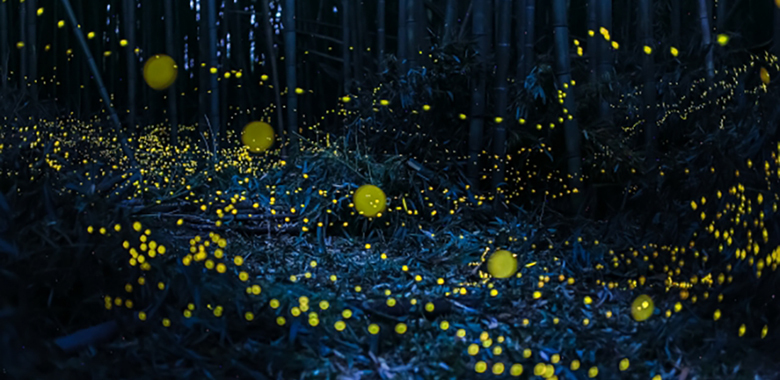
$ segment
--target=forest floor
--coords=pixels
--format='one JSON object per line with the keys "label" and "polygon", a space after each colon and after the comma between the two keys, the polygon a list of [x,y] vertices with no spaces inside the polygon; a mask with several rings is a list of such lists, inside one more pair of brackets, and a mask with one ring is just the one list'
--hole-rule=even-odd
{"label": "forest floor", "polygon": [[[628,209],[601,221],[562,215],[545,203],[495,214],[487,201],[458,186],[421,175],[403,160],[382,159],[352,151],[338,143],[304,146],[300,154],[285,161],[275,151],[252,156],[242,147],[225,149],[216,160],[197,150],[175,152],[151,131],[135,147],[137,167],[118,156],[107,131],[91,125],[43,122],[3,129],[0,147],[2,224],[0,228],[0,284],[5,290],[0,300],[1,374],[16,379],[256,378],[261,379],[463,379],[468,378],[631,379],[775,379],[780,368],[771,358],[777,350],[760,316],[727,312],[727,304],[737,305],[742,295],[713,269],[683,286],[660,268],[685,257],[685,250],[661,246],[645,226],[654,215]],[[356,212],[354,191],[368,183],[381,187],[387,197],[387,213],[370,219]],[[493,254],[503,249],[514,254],[492,262]],[[734,283],[754,280],[734,273]]]}

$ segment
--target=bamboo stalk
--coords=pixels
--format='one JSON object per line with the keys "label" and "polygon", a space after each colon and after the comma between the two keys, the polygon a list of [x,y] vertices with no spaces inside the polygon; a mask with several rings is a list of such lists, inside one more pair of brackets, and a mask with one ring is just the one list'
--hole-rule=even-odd
{"label": "bamboo stalk", "polygon": [[277,67],[276,56],[274,49],[273,36],[273,31],[271,22],[268,16],[270,10],[269,1],[267,0],[262,0],[261,4],[262,8],[261,18],[265,27],[266,43],[268,51],[268,60],[270,63],[272,71],[272,82],[274,87],[273,89],[276,102],[277,120],[277,132],[281,140],[282,150],[283,157],[286,157],[285,137],[285,133],[281,101],[281,96],[279,86],[279,76]]}
{"label": "bamboo stalk", "polygon": [[[164,0],[165,38],[166,50],[167,54],[171,56],[177,64],[181,63],[175,47],[173,34],[174,28],[174,19],[175,15],[173,9],[173,4],[174,0]],[[175,149],[178,144],[178,112],[176,100],[177,98],[176,81],[169,87],[167,96],[168,98],[169,121],[171,130],[171,144]]]}
{"label": "bamboo stalk", "polygon": [[[512,0],[498,0],[497,8],[499,16],[497,28],[497,47],[496,51],[497,65],[496,84],[495,88],[496,98],[496,105],[495,116],[500,119],[496,121],[494,133],[494,157],[498,157],[497,168],[494,172],[492,178],[492,190],[496,191],[504,180],[504,174],[506,150],[506,121],[502,120],[506,118],[508,99],[508,81],[511,29],[512,5]],[[499,204],[499,197],[497,192],[495,199],[497,207]]]}
{"label": "bamboo stalk", "polygon": [[136,46],[135,29],[135,0],[123,0],[123,21],[124,37],[127,41],[126,61],[127,77],[126,83],[127,87],[127,124],[130,129],[131,134],[137,132],[136,117],[137,78],[137,63],[135,51]]}
{"label": "bamboo stalk", "polygon": [[378,0],[377,5],[377,19],[378,23],[377,36],[377,59],[379,70],[380,72],[384,71],[384,62],[386,38],[386,23],[385,16],[386,4],[386,0]]}
{"label": "bamboo stalk", "polygon": [[298,150],[297,132],[298,116],[298,100],[296,92],[297,84],[296,65],[297,61],[296,52],[295,0],[286,0],[284,10],[283,8],[284,22],[285,56],[287,87],[287,123],[290,146],[290,150],[294,155]]}
{"label": "bamboo stalk", "polygon": [[[571,75],[569,49],[570,44],[568,22],[568,8],[566,0],[553,0],[552,8],[553,26],[555,41],[555,75],[559,82],[559,88],[563,89],[565,95],[564,106],[569,112],[572,118],[565,120],[564,125],[568,172],[570,177],[569,184],[571,189],[582,190],[581,173],[581,153],[580,138],[581,132],[575,114],[576,106],[573,88],[571,84]],[[572,196],[572,201],[575,211],[581,202],[580,196]]]}
{"label": "bamboo stalk", "polygon": [[9,52],[8,39],[7,4],[7,1],[0,0],[0,97],[4,95],[7,91],[8,65]]}
{"label": "bamboo stalk", "polygon": [[481,167],[479,156],[483,147],[483,134],[486,93],[487,47],[490,43],[490,38],[486,28],[486,19],[490,14],[484,1],[476,0],[474,4],[474,12],[472,24],[472,36],[477,42],[475,51],[478,61],[475,75],[472,75],[471,92],[472,92],[468,150],[470,155],[467,170],[468,179],[475,193],[479,191],[479,187]]}
{"label": "bamboo stalk", "polygon": [[92,55],[85,38],[81,30],[77,19],[69,0],[61,0],[73,31],[83,52],[87,59],[89,68],[94,78],[100,94],[102,101],[108,112],[111,120],[116,130],[121,147],[133,166],[136,164],[133,153],[129,148],[123,135],[121,123],[113,107],[109,96],[96,63]]}
{"label": "bamboo stalk", "polygon": [[345,93],[349,92],[351,80],[351,68],[350,37],[351,39],[350,26],[350,0],[342,0],[341,19],[342,17],[342,41],[343,39],[342,48],[343,72],[343,84]]}
{"label": "bamboo stalk", "polygon": [[38,94],[37,79],[37,66],[38,62],[37,53],[37,44],[36,21],[37,13],[36,0],[27,0],[27,10],[26,15],[27,19],[26,42],[26,47],[28,55],[28,59],[29,71],[28,75],[29,93],[33,101],[37,101]]}
{"label": "bamboo stalk", "polygon": [[[210,73],[208,77],[210,96],[208,103],[209,104],[208,121],[211,127],[212,139],[213,143],[212,150],[215,160],[218,149],[219,135],[222,125],[220,121],[219,104],[220,99],[219,94],[218,75]],[[218,67],[217,46],[217,9],[215,0],[206,0],[206,10],[207,19],[206,24],[208,28],[208,64],[209,68],[214,68]]]}

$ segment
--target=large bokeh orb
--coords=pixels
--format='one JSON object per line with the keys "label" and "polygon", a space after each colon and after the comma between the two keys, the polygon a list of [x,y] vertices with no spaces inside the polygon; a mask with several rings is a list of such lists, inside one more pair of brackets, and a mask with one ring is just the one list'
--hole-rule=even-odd
{"label": "large bokeh orb", "polygon": [[174,83],[177,77],[178,68],[175,62],[169,55],[159,54],[148,58],[143,69],[143,75],[146,82],[151,88],[160,91],[168,88]]}
{"label": "large bokeh orb", "polygon": [[353,197],[355,208],[363,215],[369,217],[373,217],[384,211],[386,206],[386,197],[384,192],[379,187],[372,185],[364,185],[357,189]]}
{"label": "large bokeh orb", "polygon": [[492,254],[488,260],[488,271],[493,277],[500,278],[508,278],[514,275],[517,271],[518,267],[517,260],[511,252],[504,250],[499,250]]}
{"label": "large bokeh orb", "polygon": [[252,153],[260,153],[267,150],[273,145],[275,138],[274,131],[270,124],[260,121],[255,121],[247,124],[244,128],[241,136],[242,142]]}

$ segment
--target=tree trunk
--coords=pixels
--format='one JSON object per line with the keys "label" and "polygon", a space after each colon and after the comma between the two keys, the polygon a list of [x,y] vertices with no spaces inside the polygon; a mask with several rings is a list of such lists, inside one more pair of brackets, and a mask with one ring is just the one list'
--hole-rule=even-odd
{"label": "tree trunk", "polygon": [[[582,189],[581,176],[581,163],[580,130],[575,116],[576,108],[570,68],[569,43],[569,32],[567,18],[568,11],[566,0],[553,0],[552,7],[552,20],[555,42],[555,74],[558,81],[558,88],[562,90],[565,95],[564,100],[564,106],[568,111],[568,117],[564,124],[564,128],[569,179],[569,186],[571,191]],[[572,195],[572,202],[575,210],[579,208],[581,201],[581,193]]]}
{"label": "tree trunk", "polygon": [[342,46],[343,76],[344,93],[349,93],[351,86],[351,56],[350,47],[351,33],[350,12],[351,14],[350,0],[342,0]]}
{"label": "tree trunk", "polygon": [[[216,75],[218,90],[219,115],[221,115],[224,121],[223,125],[218,126],[217,134],[221,142],[226,140],[228,127],[227,126],[230,112],[229,89],[229,83],[233,77],[231,70],[230,57],[233,50],[233,46],[228,50],[230,27],[232,23],[227,16],[229,2],[218,0],[217,7],[217,13],[218,25],[217,29],[218,33],[216,41],[217,45],[217,51],[218,63],[221,67],[220,74]],[[226,79],[224,74],[230,72],[230,76]],[[221,21],[219,15],[222,15]],[[218,10],[221,6],[222,10]]]}
{"label": "tree trunk", "polygon": [[[613,54],[611,42],[606,39],[600,33],[596,36],[600,42],[599,49],[599,57],[598,74],[600,81],[609,82],[612,70]],[[602,27],[606,29],[610,35],[611,39],[614,34],[612,22],[612,0],[600,0],[599,7],[599,29]],[[607,94],[602,94],[599,109],[599,117],[603,123],[611,124],[611,110],[609,102],[605,98]],[[607,86],[600,87],[604,90],[608,88]]]}
{"label": "tree trunk", "polygon": [[8,89],[8,85],[7,81],[8,75],[8,59],[10,54],[8,42],[7,2],[0,0],[0,96],[4,96]]}
{"label": "tree trunk", "polygon": [[[600,42],[603,38],[599,31],[598,17],[599,13],[599,2],[602,0],[589,0],[587,7],[587,27],[589,36],[587,48],[590,78],[593,83],[598,83],[598,74],[599,54],[601,50],[599,48]],[[593,35],[590,37],[591,31]]]}
{"label": "tree trunk", "polygon": [[718,0],[716,4],[717,4],[716,29],[718,33],[725,33],[726,29],[726,25],[728,12],[728,0]]}
{"label": "tree trunk", "polygon": [[135,52],[136,45],[135,30],[135,14],[136,4],[135,0],[123,0],[124,16],[123,20],[124,36],[128,43],[126,47],[126,63],[127,75],[126,79],[127,93],[127,118],[126,123],[131,134],[137,134],[136,113],[137,81],[137,60]]}
{"label": "tree trunk", "polygon": [[405,75],[407,73],[408,65],[407,59],[408,55],[407,40],[406,34],[408,29],[406,23],[407,18],[406,13],[407,6],[406,5],[407,0],[398,0],[398,18],[397,49],[397,64],[401,75]]}
{"label": "tree trunk", "polygon": [[680,48],[681,18],[681,13],[680,0],[671,0],[671,42],[674,47]]}
{"label": "tree trunk", "polygon": [[[179,57],[178,51],[176,49],[174,39],[174,22],[175,14],[173,9],[175,0],[164,0],[165,23],[166,47],[167,54],[173,58],[177,65],[182,63]],[[176,98],[177,100],[177,90],[176,81],[168,88],[168,118],[171,130],[171,144],[175,149],[178,144],[178,112]]]}
{"label": "tree trunk", "polygon": [[457,24],[458,10],[458,0],[447,0],[445,12],[444,28],[442,40],[442,45],[446,45],[450,44],[455,36]]}
{"label": "tree trunk", "polygon": [[524,0],[515,0],[514,6],[515,26],[515,34],[514,38],[516,44],[515,49],[517,56],[515,80],[523,84],[526,75],[526,71],[524,63],[524,51],[526,34],[524,29],[525,27],[524,12],[525,4]]}
{"label": "tree trunk", "polygon": [[699,16],[702,34],[702,47],[706,53],[705,60],[705,67],[708,80],[712,81],[714,78],[714,71],[713,48],[711,36],[711,32],[709,19],[707,11],[707,0],[698,0]]}
{"label": "tree trunk", "polygon": [[296,66],[297,61],[296,52],[295,0],[285,0],[285,7],[283,11],[284,19],[285,54],[287,89],[287,123],[290,146],[290,151],[293,155],[298,152],[297,126],[298,122],[298,102],[296,90],[297,87]]}
{"label": "tree trunk", "polygon": [[780,3],[775,2],[776,6],[773,9],[774,20],[773,31],[773,40],[772,51],[775,56],[780,56]]}
{"label": "tree trunk", "polygon": [[33,101],[37,101],[38,95],[37,79],[38,75],[37,68],[38,63],[37,52],[37,46],[36,23],[37,11],[36,0],[26,0],[25,3],[28,3],[26,15],[27,16],[26,47],[28,57],[29,73],[28,71],[29,94]]}
{"label": "tree trunk", "polygon": [[[221,136],[219,134],[221,127],[221,123],[219,111],[219,102],[220,98],[219,89],[218,74],[209,73],[208,80],[209,87],[208,102],[209,107],[208,112],[209,123],[211,127],[212,149],[212,153],[216,156],[218,149],[217,145]],[[206,0],[206,25],[208,28],[207,38],[208,52],[208,63],[207,65],[209,69],[218,67],[218,62],[217,51],[218,47],[217,34],[218,33],[216,0]]]}
{"label": "tree trunk", "polygon": [[110,120],[114,126],[119,141],[123,151],[130,161],[131,165],[136,165],[135,159],[133,153],[129,148],[123,134],[121,124],[117,115],[114,109],[111,105],[111,101],[108,92],[107,92],[95,60],[94,60],[85,38],[79,26],[79,23],[69,1],[70,0],[61,0],[62,3],[68,17],[68,20],[83,52],[86,57],[89,68],[94,78],[104,105],[109,113]]}
{"label": "tree trunk", "polygon": [[351,19],[353,23],[352,43],[354,63],[353,72],[353,76],[357,83],[362,83],[364,73],[363,66],[363,53],[365,50],[364,41],[364,37],[367,33],[364,20],[364,12],[361,1],[355,1],[351,7]]}
{"label": "tree trunk", "polygon": [[511,45],[510,46],[511,32],[512,10],[512,0],[497,0],[498,13],[500,17],[497,21],[497,39],[496,58],[497,68],[495,92],[496,92],[496,109],[495,113],[497,118],[494,133],[493,149],[494,157],[498,158],[495,165],[492,180],[492,190],[496,192],[496,207],[499,203],[499,197],[498,188],[504,181],[504,174],[506,154],[506,133],[508,94],[508,76]]}
{"label": "tree trunk", "polygon": [[403,0],[406,5],[406,17],[407,15],[406,26],[407,30],[406,35],[407,40],[406,44],[408,51],[408,68],[412,69],[416,68],[419,54],[419,42],[417,39],[421,37],[417,35],[418,29],[418,23],[417,19],[418,13],[415,4],[418,0]]}
{"label": "tree trunk", "polygon": [[[78,90],[80,110],[84,111],[84,115],[85,117],[91,113],[91,109],[92,91],[85,91],[88,87],[90,79],[89,65],[83,60],[74,61],[75,62],[79,62],[76,70],[79,80],[78,80],[81,90]],[[78,2],[75,11],[78,18],[82,20],[84,24],[82,27],[86,29],[87,21],[84,16],[84,6],[83,2]]]}
{"label": "tree trunk", "polygon": [[277,133],[281,141],[282,151],[283,157],[287,157],[285,143],[285,132],[283,119],[282,106],[280,91],[279,76],[277,67],[275,50],[273,40],[273,29],[269,15],[270,9],[269,0],[261,0],[261,5],[262,11],[261,13],[265,30],[267,48],[268,50],[267,59],[270,63],[271,67],[272,75],[273,90],[276,103],[277,117]]}
{"label": "tree trunk", "polygon": [[27,45],[27,9],[29,4],[26,2],[21,2],[19,5],[19,30],[20,40],[26,45],[19,50],[19,85],[22,93],[26,94],[28,90],[28,56],[27,51],[29,48]]}
{"label": "tree trunk", "polygon": [[525,0],[525,29],[526,33],[524,55],[525,61],[524,65],[525,69],[525,75],[532,71],[535,65],[535,0]]}
{"label": "tree trunk", "polygon": [[623,22],[624,28],[621,38],[623,39],[622,44],[629,47],[632,43],[631,35],[633,24],[635,21],[632,16],[634,8],[633,0],[626,0],[623,2],[624,18]]}
{"label": "tree trunk", "polygon": [[416,21],[417,19],[417,29],[416,33],[417,37],[417,47],[415,51],[417,55],[416,63],[420,66],[426,67],[430,64],[429,54],[432,42],[430,35],[428,32],[429,22],[428,11],[424,1],[414,1],[415,7],[417,14]]}
{"label": "tree trunk", "polygon": [[[249,30],[252,26],[245,23],[247,18],[240,7],[238,3],[234,3],[235,10],[233,13],[233,20],[232,24],[233,30],[231,34],[231,45],[234,52],[234,60],[236,63],[236,69],[243,75],[249,75],[247,68],[247,55],[249,51],[249,45],[245,42],[248,37]],[[242,84],[246,80],[240,79],[237,85],[237,90],[233,92],[235,100],[237,97],[237,106],[239,111],[235,122],[236,126],[233,131],[240,132],[241,128],[248,123],[247,110],[248,99],[254,99],[250,92],[256,87],[252,86],[245,86]],[[249,67],[255,66],[250,63]]]}
{"label": "tree trunk", "polygon": [[[656,134],[657,125],[656,127],[655,107],[657,90],[655,85],[654,66],[654,53],[650,54],[643,53],[642,76],[643,74],[643,102],[644,110],[643,115],[645,131],[646,159],[646,166],[648,170],[654,170],[655,166]],[[643,46],[654,47],[652,24],[652,0],[640,0],[639,9],[639,27],[638,34]]]}
{"label": "tree trunk", "polygon": [[386,0],[378,0],[377,5],[377,20],[378,24],[377,35],[377,62],[380,73],[384,71],[386,35],[386,23],[385,16],[386,4]]}
{"label": "tree trunk", "polygon": [[482,150],[486,95],[486,82],[487,58],[485,54],[490,44],[490,36],[486,29],[487,24],[486,19],[492,15],[487,8],[485,1],[477,0],[474,4],[474,11],[472,23],[472,34],[477,43],[475,50],[477,56],[476,75],[472,75],[472,81],[471,116],[469,132],[469,161],[467,170],[468,178],[475,192],[479,191],[480,173],[480,155]]}

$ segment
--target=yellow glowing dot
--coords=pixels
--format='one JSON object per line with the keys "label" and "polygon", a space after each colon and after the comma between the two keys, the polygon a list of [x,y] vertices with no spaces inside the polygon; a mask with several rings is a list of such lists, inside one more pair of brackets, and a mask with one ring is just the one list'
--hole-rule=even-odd
{"label": "yellow glowing dot", "polygon": [[534,291],[533,294],[533,298],[536,299],[542,298],[541,297],[542,295],[540,291]]}
{"label": "yellow glowing dot", "polygon": [[469,355],[473,356],[477,355],[480,349],[478,344],[473,343],[468,347],[467,351]]}
{"label": "yellow glowing dot", "polygon": [[377,324],[373,324],[373,323],[369,325],[368,330],[372,335],[375,335],[379,333],[380,329],[380,328]]}
{"label": "yellow glowing dot", "polygon": [[595,365],[588,370],[588,377],[593,378],[595,378],[598,374],[598,369]]}
{"label": "yellow glowing dot", "polygon": [[500,278],[508,278],[514,275],[517,271],[518,265],[517,260],[511,252],[504,250],[499,250],[492,254],[488,260],[488,271],[493,277]]}
{"label": "yellow glowing dot", "polygon": [[385,194],[378,186],[368,184],[370,185],[364,185],[357,189],[354,194],[353,199],[354,204],[359,213],[370,218],[376,216],[384,211],[387,203]]}
{"label": "yellow glowing dot", "polygon": [[407,330],[407,325],[404,323],[398,323],[395,328],[395,332],[398,334],[404,334]]}
{"label": "yellow glowing dot", "polygon": [[138,316],[139,320],[144,321],[146,320],[147,316],[145,312],[144,311],[140,311],[138,314]]}
{"label": "yellow glowing dot", "polygon": [[633,302],[631,308],[631,314],[636,321],[643,321],[649,318],[653,314],[654,310],[654,305],[652,299],[647,295],[639,295]]}
{"label": "yellow glowing dot", "polygon": [[277,317],[276,321],[279,326],[281,326],[285,325],[286,321],[286,319],[282,316],[278,316],[280,317]]}
{"label": "yellow glowing dot", "polygon": [[522,375],[523,371],[523,367],[522,364],[516,363],[517,364],[513,364],[510,368],[510,375],[514,377],[518,377]]}
{"label": "yellow glowing dot", "polygon": [[623,358],[619,363],[619,367],[620,371],[624,371],[628,369],[629,367],[629,359],[627,358]]}
{"label": "yellow glowing dot", "polygon": [[93,39],[95,36],[95,32],[91,31],[92,32],[88,32],[87,37],[89,39]]}
{"label": "yellow glowing dot", "polygon": [[343,331],[346,327],[346,323],[343,321],[339,320],[334,323],[334,328],[338,331]]}
{"label": "yellow glowing dot", "polygon": [[58,29],[59,28],[63,28],[65,25],[65,21],[63,20],[59,20],[57,24]]}
{"label": "yellow glowing dot", "polygon": [[726,34],[719,34],[717,37],[717,41],[719,45],[723,46],[727,45],[730,39],[730,37]]}
{"label": "yellow glowing dot", "polygon": [[671,47],[670,50],[670,54],[671,52],[672,56],[677,57],[679,53],[679,50],[675,47]]}
{"label": "yellow glowing dot", "polygon": [[643,49],[644,53],[648,55],[652,54],[652,47],[645,45]]}
{"label": "yellow glowing dot", "polygon": [[161,54],[150,57],[146,62],[143,69],[143,75],[146,82],[152,89],[160,91],[168,88],[175,82],[178,72],[178,68],[172,57],[162,54]]}
{"label": "yellow glowing dot", "polygon": [[770,82],[770,77],[769,73],[766,68],[762,67],[760,69],[760,76],[761,80],[763,83],[768,85]]}
{"label": "yellow glowing dot", "polygon": [[273,127],[272,127],[267,123],[259,121],[255,121],[247,124],[242,131],[241,138],[243,145],[247,147],[250,152],[255,153],[260,153],[267,150],[273,145],[275,138]]}
{"label": "yellow glowing dot", "polygon": [[353,314],[351,310],[349,309],[344,309],[342,313],[342,317],[345,319],[349,319],[352,315]]}
{"label": "yellow glowing dot", "polygon": [[475,371],[478,373],[484,373],[487,369],[487,363],[483,361],[478,361],[475,365]]}
{"label": "yellow glowing dot", "polygon": [[547,368],[546,367],[545,363],[540,363],[542,362],[538,363],[534,366],[534,375],[537,376],[541,376],[544,374],[545,374]]}
{"label": "yellow glowing dot", "polygon": [[349,103],[352,100],[351,97],[347,96],[345,96],[341,98],[341,101],[345,103]]}
{"label": "yellow glowing dot", "polygon": [[492,373],[496,375],[502,375],[505,369],[504,363],[498,362],[494,364],[492,368]]}

